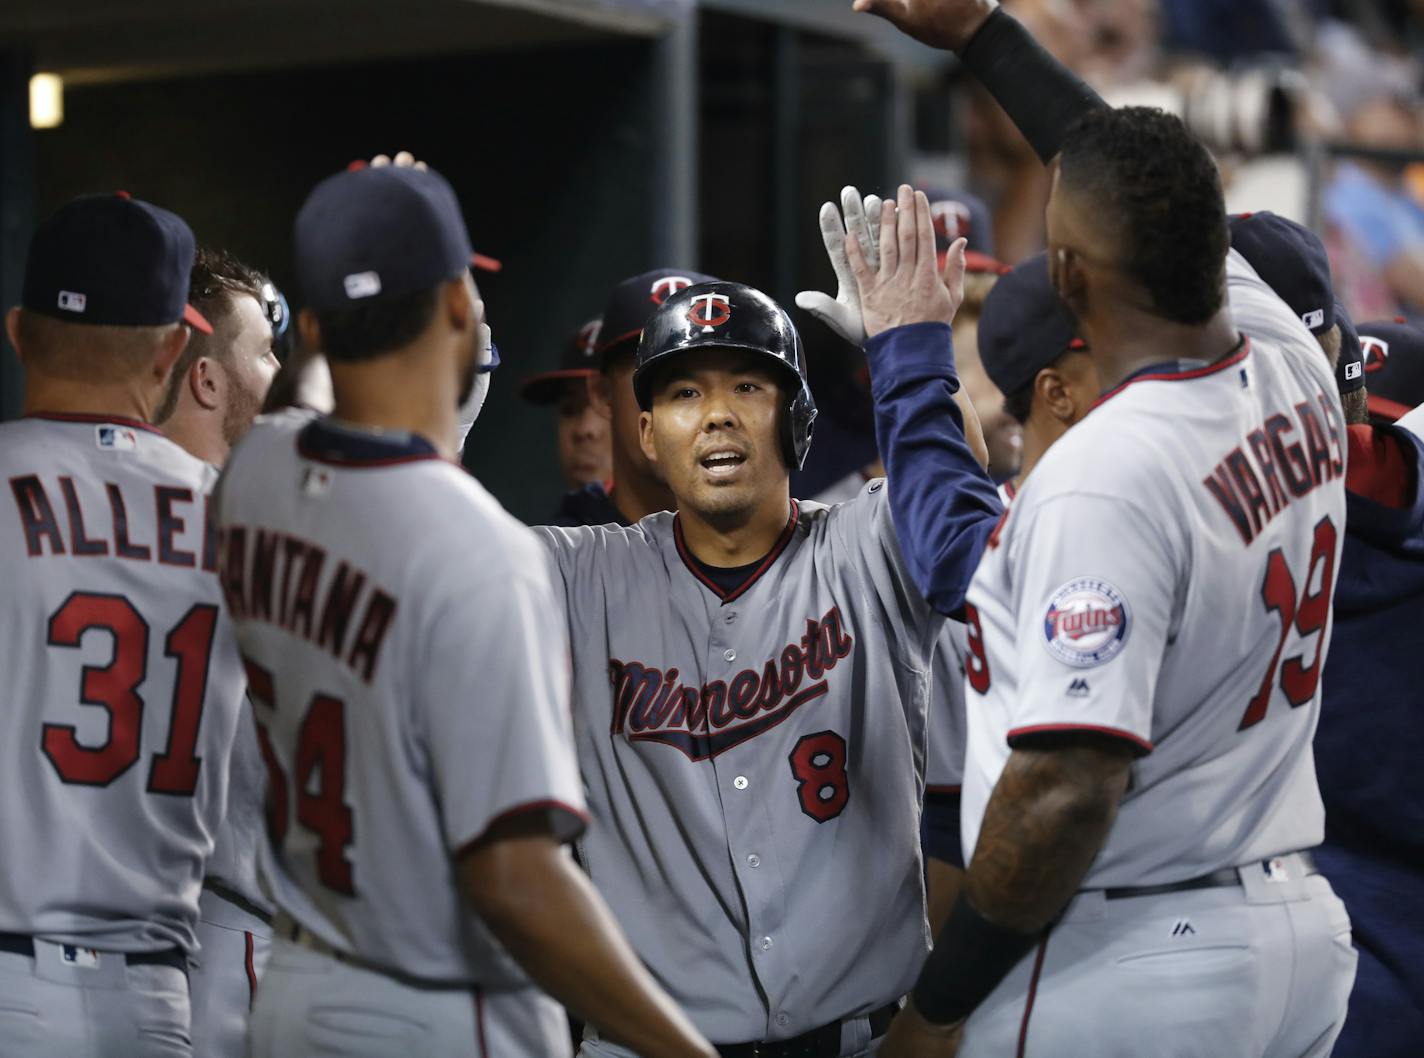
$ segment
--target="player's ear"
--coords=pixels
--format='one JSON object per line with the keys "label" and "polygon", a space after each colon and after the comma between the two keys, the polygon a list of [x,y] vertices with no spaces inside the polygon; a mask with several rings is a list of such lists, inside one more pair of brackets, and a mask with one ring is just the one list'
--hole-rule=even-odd
{"label": "player's ear", "polygon": [[188,372],[186,382],[193,397],[201,407],[210,411],[219,408],[222,404],[227,380],[224,373],[215,360],[200,355],[194,361]]}
{"label": "player's ear", "polygon": [[466,273],[443,284],[441,299],[451,327],[460,334],[474,329],[482,321],[484,306],[475,293],[472,282]]}
{"label": "player's ear", "polygon": [[1075,405],[1066,380],[1061,372],[1051,366],[1040,370],[1034,380],[1035,402],[1044,408],[1052,418],[1065,425],[1070,425],[1075,419]]}
{"label": "player's ear", "polygon": [[658,462],[656,450],[653,440],[652,415],[650,411],[641,411],[639,418],[639,435],[640,446],[644,455],[650,462],[655,464]]}
{"label": "player's ear", "polygon": [[19,360],[23,365],[25,356],[18,339],[21,308],[17,306],[7,311],[5,318],[5,330],[11,346]]}

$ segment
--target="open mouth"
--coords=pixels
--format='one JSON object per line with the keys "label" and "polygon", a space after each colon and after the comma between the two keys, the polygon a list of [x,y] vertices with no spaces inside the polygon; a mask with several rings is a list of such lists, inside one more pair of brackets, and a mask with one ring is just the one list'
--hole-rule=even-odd
{"label": "open mouth", "polygon": [[699,461],[702,468],[712,476],[729,476],[735,473],[746,461],[745,454],[727,449],[706,454]]}

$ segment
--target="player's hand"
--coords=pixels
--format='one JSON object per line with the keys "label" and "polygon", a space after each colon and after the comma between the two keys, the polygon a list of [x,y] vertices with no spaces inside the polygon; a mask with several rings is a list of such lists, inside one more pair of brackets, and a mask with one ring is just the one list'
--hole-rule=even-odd
{"label": "player's hand", "polygon": [[927,1022],[915,1009],[912,1001],[907,1001],[903,1010],[895,1017],[878,1053],[879,1058],[952,1058],[957,1054],[962,1038],[964,1022],[959,1022],[949,1026],[938,1026]]}
{"label": "player's hand", "polygon": [[846,239],[846,254],[859,292],[865,332],[870,338],[895,327],[927,322],[951,323],[963,299],[966,240],[957,240],[949,249],[944,276],[938,268],[935,238],[927,196],[901,184],[895,203],[883,203],[879,231],[879,268],[871,266],[857,239]]}
{"label": "player's hand", "polygon": [[796,295],[796,305],[814,316],[852,345],[861,346],[866,338],[858,288],[847,257],[846,245],[847,239],[857,239],[864,257],[877,270],[879,266],[878,235],[881,200],[874,194],[863,199],[856,188],[847,185],[841,192],[841,208],[830,202],[823,203],[819,219],[824,246],[839,286],[835,298],[818,291],[802,291]]}
{"label": "player's hand", "polygon": [[999,5],[998,0],[853,0],[854,11],[872,14],[886,19],[907,35],[932,47],[954,51],[962,49]]}

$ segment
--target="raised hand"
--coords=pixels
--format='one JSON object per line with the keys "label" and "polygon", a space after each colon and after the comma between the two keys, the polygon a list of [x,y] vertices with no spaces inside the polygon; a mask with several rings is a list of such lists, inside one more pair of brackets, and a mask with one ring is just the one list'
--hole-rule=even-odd
{"label": "raised hand", "polygon": [[868,13],[886,19],[907,35],[930,46],[959,52],[999,4],[997,0],[854,0],[853,9],[858,12]]}
{"label": "raised hand", "polygon": [[839,286],[835,298],[818,291],[802,291],[796,295],[796,304],[820,320],[852,345],[861,346],[866,336],[862,316],[859,291],[849,265],[846,248],[847,238],[856,239],[863,256],[878,268],[878,228],[881,199],[870,195],[863,202],[857,188],[849,186],[842,189],[840,210],[831,202],[823,203],[819,219],[824,245]]}
{"label": "raised hand", "polygon": [[871,264],[858,239],[846,239],[846,256],[857,285],[866,334],[871,337],[895,327],[924,322],[951,323],[963,299],[963,287],[965,240],[957,240],[950,248],[943,277],[939,272],[933,226],[926,195],[902,184],[895,203],[887,202],[882,206],[878,242],[880,259],[878,268]]}

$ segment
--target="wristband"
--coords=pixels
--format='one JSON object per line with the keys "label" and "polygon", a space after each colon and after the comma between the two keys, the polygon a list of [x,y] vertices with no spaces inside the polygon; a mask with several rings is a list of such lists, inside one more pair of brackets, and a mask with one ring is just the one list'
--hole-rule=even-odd
{"label": "wristband", "polygon": [[1038,942],[1039,935],[1027,935],[998,926],[984,918],[961,893],[938,937],[912,993],[915,1009],[931,1024],[949,1025],[966,1019]]}
{"label": "wristband", "polygon": [[1066,131],[1085,113],[1108,106],[1095,91],[1047,52],[1017,20],[1000,7],[994,10],[960,53],[962,64],[977,78],[1015,124],[1046,166],[1059,153]]}

